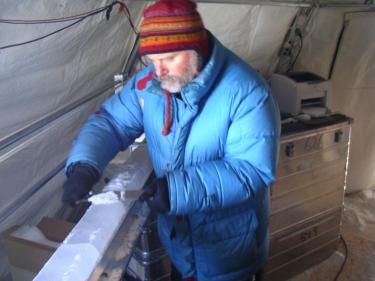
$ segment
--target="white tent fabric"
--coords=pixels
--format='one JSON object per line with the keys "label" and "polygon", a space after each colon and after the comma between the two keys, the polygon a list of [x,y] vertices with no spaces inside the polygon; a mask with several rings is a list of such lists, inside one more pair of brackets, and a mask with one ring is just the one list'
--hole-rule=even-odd
{"label": "white tent fabric", "polygon": [[311,20],[306,27],[303,34],[303,48],[295,65],[295,70],[306,70],[316,74],[326,79],[328,79],[331,64],[334,54],[337,42],[343,22],[343,15],[346,9],[335,9],[329,8],[325,9],[321,8],[322,9],[317,9],[313,12],[314,14]]}
{"label": "white tent fabric", "polygon": [[[103,87],[112,83],[114,74],[119,72],[129,53],[135,38],[125,15],[114,10],[109,21],[105,20],[105,12],[88,18],[80,23],[52,36],[36,42],[22,46],[1,50],[0,63],[3,66],[0,71],[0,109],[5,118],[0,118],[0,139],[14,132],[49,113],[65,106]],[[41,1],[22,1],[15,5],[10,1],[1,2],[1,18],[21,19],[36,19],[55,18],[82,13],[107,5],[111,1],[101,1],[83,2],[66,0],[49,2]],[[72,23],[72,21],[61,23],[24,25],[0,24],[0,46],[26,41],[39,37]],[[139,14],[142,4],[132,2],[129,6],[135,16]]]}
{"label": "white tent fabric", "polygon": [[[24,141],[8,152],[0,156],[0,175],[8,175],[2,178],[1,184],[2,186],[2,195],[0,198],[0,213],[3,213],[21,197],[32,188],[37,185],[41,179],[42,179],[65,161],[68,152],[71,147],[72,140],[77,133],[82,123],[91,112],[99,106],[101,99],[96,99],[83,106],[78,108],[46,126],[31,137]],[[14,221],[10,219],[9,224],[2,223],[0,230],[9,227]],[[52,188],[55,189],[61,187],[62,183]],[[35,195],[37,196],[48,191],[44,191]],[[18,219],[16,223],[21,223]]]}
{"label": "white tent fabric", "polygon": [[[0,71],[0,110],[5,118],[0,119],[0,140],[4,140],[13,134],[45,118],[52,112],[57,112],[75,102],[111,85],[113,80],[113,75],[119,72],[128,56],[134,42],[134,36],[125,16],[114,9],[108,22],[103,14],[86,19],[81,23],[58,34],[31,44],[3,50],[0,58],[2,65],[8,65]],[[16,202],[65,159],[75,135],[87,116],[96,109],[102,100],[113,92],[109,90],[97,98],[60,117],[8,147],[0,151],[0,174],[4,180],[1,185],[13,188],[3,188],[2,196],[0,200],[0,215]],[[270,7],[243,5],[234,5],[198,4],[207,27],[226,45],[260,71],[265,74],[276,57],[284,35],[296,12],[296,8]],[[82,13],[98,7],[102,7],[111,2],[103,1],[92,3],[72,3],[67,0],[63,2],[42,2],[25,1],[18,5],[5,5],[1,18],[22,19],[39,19],[54,18]],[[0,25],[1,33],[0,46],[30,40],[62,27],[67,23],[44,25]],[[143,7],[150,3],[129,1],[128,6],[135,21],[139,21]],[[2,230],[16,221],[7,218],[7,223],[0,224]],[[276,28],[269,22],[277,16],[281,19]],[[19,172],[14,174],[15,166]],[[239,39],[233,41],[233,35]],[[223,15],[218,17],[212,15]]]}
{"label": "white tent fabric", "polygon": [[374,112],[375,104],[375,98],[374,94],[375,88],[375,69],[374,65],[375,57],[375,13],[363,13],[353,14],[348,16],[348,25],[343,36],[333,77],[334,109],[338,110],[345,113],[354,118],[354,127],[353,125],[351,152],[348,177],[348,190],[353,191],[373,188],[375,185],[375,116]]}
{"label": "white tent fabric", "polygon": [[[211,4],[199,3],[198,7],[206,27],[209,30],[226,46],[264,75],[268,75],[273,72],[277,62],[277,56],[285,35],[297,11],[296,7],[263,6],[218,4]],[[277,24],[274,23],[277,18]]]}
{"label": "white tent fabric", "polygon": [[375,152],[374,148],[375,138],[375,118],[374,114],[375,98],[373,94],[375,86],[374,78],[375,72],[374,64],[375,54],[375,12],[358,12],[349,13],[347,9],[320,9],[315,21],[314,26],[309,34],[300,57],[296,64],[295,70],[306,70],[328,78],[330,68],[337,40],[345,17],[346,27],[343,34],[332,76],[332,109],[354,118],[347,182],[347,193],[371,188],[375,186]]}
{"label": "white tent fabric", "polygon": [[[0,171],[2,195],[0,201],[0,214],[61,163],[65,159],[80,125],[99,105],[99,103],[114,90],[104,91],[113,85],[113,75],[120,72],[134,44],[135,36],[124,13],[119,13],[116,5],[108,21],[103,13],[85,19],[77,25],[42,40],[22,46],[1,50],[0,63],[4,66],[0,70],[0,111],[3,115],[0,119],[0,140],[3,144],[9,136],[31,126],[41,120],[48,119],[49,114],[63,109],[81,99],[102,92],[99,97],[56,119],[46,120],[47,124],[0,151]],[[81,2],[73,1],[23,1],[15,5],[10,1],[1,2],[1,19],[49,19],[80,14],[107,5],[110,1]],[[37,38],[71,23],[69,21],[62,23],[22,25],[0,24],[0,47]],[[138,20],[145,3],[132,1],[128,6],[134,18]],[[6,227],[0,223],[0,229]]]}
{"label": "white tent fabric", "polygon": [[[75,135],[89,114],[95,111],[104,98],[112,94],[113,75],[120,72],[131,51],[135,38],[125,14],[119,12],[116,5],[107,21],[104,13],[86,19],[74,26],[40,41],[0,51],[0,179],[0,218],[7,210],[65,161]],[[303,35],[303,48],[293,70],[310,71],[327,79],[344,19],[349,23],[344,31],[332,77],[332,108],[354,118],[347,191],[354,191],[373,187],[375,180],[375,130],[374,111],[375,99],[373,94],[375,83],[372,78],[375,73],[373,65],[375,54],[375,14],[371,12],[350,14],[353,8],[321,8],[315,11]],[[298,10],[296,6],[269,6],[199,3],[198,7],[207,28],[224,44],[267,77],[276,69],[280,47]],[[0,19],[50,19],[80,14],[110,4],[108,0],[92,1],[52,0],[26,0],[20,1],[2,0],[0,4]],[[43,188],[10,215],[0,222],[0,231],[14,224],[32,220],[58,208],[64,176],[61,170],[45,184]],[[13,25],[0,23],[0,47],[37,38],[73,22],[26,25]],[[128,0],[127,4],[135,24],[140,22],[142,9],[151,2]],[[43,124],[1,150],[2,145],[13,135],[43,121]],[[95,94],[99,95],[73,109],[68,107]],[[62,112],[68,108],[64,114],[50,118],[51,114]],[[0,253],[0,280],[2,269],[2,257]]]}
{"label": "white tent fabric", "polygon": [[[130,53],[135,40],[135,36],[124,13],[120,13],[115,5],[108,22],[103,13],[85,19],[78,24],[40,41],[0,51],[0,135],[0,147],[7,146],[0,150],[0,186],[1,190],[0,203],[0,232],[14,224],[30,223],[43,215],[52,214],[61,206],[61,187],[65,177],[61,171],[47,181],[43,182],[66,158],[74,137],[89,113],[94,112],[104,98],[114,92],[110,89],[113,85],[113,75],[120,72]],[[0,3],[0,19],[49,19],[77,15],[110,4],[108,0],[86,2],[65,0],[61,1],[28,0],[17,2],[6,0]],[[62,23],[22,25],[0,24],[0,47],[37,38],[74,22],[74,20]],[[134,20],[139,20],[145,2],[127,1]],[[20,139],[12,142],[8,145],[7,139],[41,121],[45,126],[38,126]],[[58,113],[76,102],[94,94],[98,96],[61,116]],[[44,184],[42,188],[26,201],[18,204],[17,208],[10,208],[16,204],[40,184]],[[4,269],[4,252],[0,250],[0,280]],[[54,118],[49,118],[52,113],[57,114]]]}

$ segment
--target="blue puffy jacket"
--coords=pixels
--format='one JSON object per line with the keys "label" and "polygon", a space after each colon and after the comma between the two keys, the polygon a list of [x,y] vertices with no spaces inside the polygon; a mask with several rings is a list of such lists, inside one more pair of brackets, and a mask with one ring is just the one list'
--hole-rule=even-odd
{"label": "blue puffy jacket", "polygon": [[182,100],[172,96],[170,101],[172,115],[170,132],[166,136],[162,135],[165,119],[167,98],[154,75],[153,65],[145,68],[128,81],[122,92],[109,98],[102,106],[99,112],[89,118],[87,124],[83,126],[67,162],[67,166],[77,161],[89,163],[101,172],[109,161],[121,150],[125,149],[144,132],[146,136],[149,153],[156,175],[167,177],[170,194],[170,213],[158,215],[159,235],[173,262],[184,277],[194,276],[198,281],[237,281],[246,280],[262,266],[267,256],[267,240],[269,188],[275,177],[280,129],[278,108],[264,80],[250,67],[212,37],[213,45],[212,55],[198,77],[181,90]]}

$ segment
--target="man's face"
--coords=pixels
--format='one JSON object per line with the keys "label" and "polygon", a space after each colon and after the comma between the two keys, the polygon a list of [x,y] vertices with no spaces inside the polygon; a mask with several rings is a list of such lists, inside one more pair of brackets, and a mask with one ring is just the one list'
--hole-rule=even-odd
{"label": "man's face", "polygon": [[158,78],[161,83],[161,87],[166,90],[172,93],[176,93],[180,92],[183,87],[188,83],[193,80],[196,75],[197,75],[198,59],[197,53],[191,50],[185,50],[187,51],[182,51],[148,55],[147,57],[153,64],[155,68],[156,74]]}

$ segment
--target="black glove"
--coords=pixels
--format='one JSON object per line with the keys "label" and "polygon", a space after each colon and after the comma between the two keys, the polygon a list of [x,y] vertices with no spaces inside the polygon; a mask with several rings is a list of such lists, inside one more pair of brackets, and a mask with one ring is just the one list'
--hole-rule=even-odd
{"label": "black glove", "polygon": [[91,166],[87,164],[78,163],[68,168],[67,176],[68,178],[65,182],[63,186],[64,192],[62,200],[64,205],[68,205],[73,207],[76,206],[76,201],[77,201],[85,197],[90,191],[93,186],[99,179],[99,174],[97,170]]}
{"label": "black glove", "polygon": [[170,211],[170,205],[169,192],[168,183],[165,177],[161,178],[156,178],[149,184],[145,186],[143,192],[138,199],[141,201],[146,201],[149,207],[163,213]]}

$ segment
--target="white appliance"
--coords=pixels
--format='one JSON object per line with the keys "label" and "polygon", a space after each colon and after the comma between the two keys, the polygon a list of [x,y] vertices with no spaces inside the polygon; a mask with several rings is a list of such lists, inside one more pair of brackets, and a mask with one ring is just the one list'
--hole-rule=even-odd
{"label": "white appliance", "polygon": [[278,74],[276,73],[271,75],[270,79],[271,93],[277,98],[281,112],[293,115],[297,115],[303,113],[309,114],[312,117],[319,117],[327,115],[329,113],[331,85],[330,80],[326,80],[312,73],[304,72],[292,72],[285,74]]}

